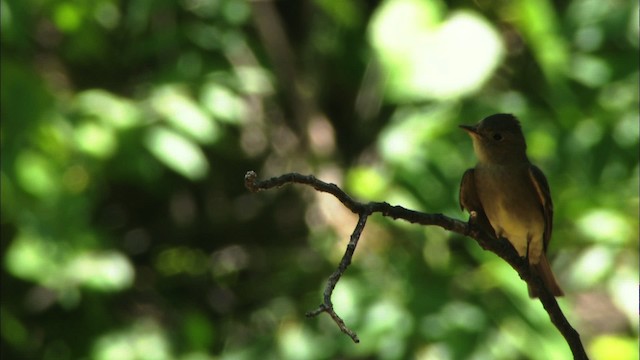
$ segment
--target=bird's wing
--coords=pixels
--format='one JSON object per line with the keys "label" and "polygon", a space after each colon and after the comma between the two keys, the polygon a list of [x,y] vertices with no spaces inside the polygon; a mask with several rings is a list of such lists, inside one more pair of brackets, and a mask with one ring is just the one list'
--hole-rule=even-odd
{"label": "bird's wing", "polygon": [[459,195],[459,201],[461,210],[473,211],[477,211],[482,209],[481,203],[477,194],[474,175],[474,169],[467,169],[463,175],[460,186]]}
{"label": "bird's wing", "polygon": [[546,178],[541,170],[532,164],[529,168],[529,176],[533,184],[539,199],[543,212],[545,223],[544,235],[543,238],[545,252],[551,237],[553,222],[553,206],[549,186]]}
{"label": "bird's wing", "polygon": [[474,174],[474,169],[468,169],[463,175],[462,180],[460,185],[459,198],[461,209],[466,209],[470,214],[473,210],[476,214],[474,222],[484,231],[490,235],[496,237],[495,232],[490,223],[485,213],[481,202],[477,193],[477,191]]}

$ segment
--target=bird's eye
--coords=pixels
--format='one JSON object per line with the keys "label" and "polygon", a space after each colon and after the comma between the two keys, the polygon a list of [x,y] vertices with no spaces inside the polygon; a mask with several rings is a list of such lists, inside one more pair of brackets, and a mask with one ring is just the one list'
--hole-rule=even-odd
{"label": "bird's eye", "polygon": [[496,132],[493,136],[493,139],[497,141],[501,141],[503,138],[501,134],[497,133]]}

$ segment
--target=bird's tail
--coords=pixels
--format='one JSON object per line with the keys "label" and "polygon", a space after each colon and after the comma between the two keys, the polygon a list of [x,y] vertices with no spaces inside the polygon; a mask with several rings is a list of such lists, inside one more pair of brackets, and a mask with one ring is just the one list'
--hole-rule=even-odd
{"label": "bird's tail", "polygon": [[[531,270],[540,277],[544,285],[549,291],[549,292],[555,296],[563,296],[564,294],[562,290],[558,284],[555,278],[545,254],[543,253],[540,258],[540,262],[536,264],[531,264]],[[537,291],[530,286],[528,286],[529,295],[531,298],[535,298],[539,297]]]}

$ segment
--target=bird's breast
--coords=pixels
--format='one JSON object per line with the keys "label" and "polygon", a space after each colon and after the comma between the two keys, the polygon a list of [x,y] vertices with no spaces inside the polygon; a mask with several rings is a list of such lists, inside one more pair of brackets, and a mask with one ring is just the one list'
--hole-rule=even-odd
{"label": "bird's breast", "polygon": [[524,257],[529,241],[541,243],[544,230],[544,220],[542,209],[528,174],[528,168],[516,166],[487,165],[483,166],[479,165],[475,172],[475,178],[478,195],[487,216],[497,235],[507,238],[514,246],[520,255]]}

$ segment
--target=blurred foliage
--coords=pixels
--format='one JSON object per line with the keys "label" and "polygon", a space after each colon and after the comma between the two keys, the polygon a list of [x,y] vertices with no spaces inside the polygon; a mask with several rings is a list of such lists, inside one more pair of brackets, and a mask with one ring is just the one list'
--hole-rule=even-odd
{"label": "blurred foliage", "polygon": [[337,287],[333,303],[363,342],[355,346],[326,316],[307,320],[303,313],[318,306],[325,281],[338,262],[356,219],[331,198],[303,188],[288,188],[250,195],[243,187],[243,173],[255,169],[262,178],[296,170],[336,182],[362,200],[379,200],[463,219],[456,197],[461,173],[475,163],[469,139],[457,127],[496,112],[513,112],[522,120],[532,160],[545,170],[553,191],[556,212],[551,257],[567,296],[559,301],[594,359],[638,359],[638,3],[630,0],[511,1],[365,0],[248,1],[238,0],[25,1],[1,0],[1,98],[2,302],[0,309],[3,359],[85,359],[568,359],[570,351],[538,302],[529,300],[523,283],[509,266],[471,241],[444,231],[373,217],[368,224],[351,267]]}

